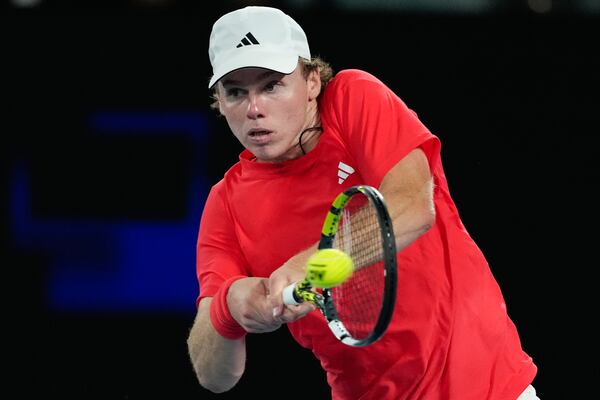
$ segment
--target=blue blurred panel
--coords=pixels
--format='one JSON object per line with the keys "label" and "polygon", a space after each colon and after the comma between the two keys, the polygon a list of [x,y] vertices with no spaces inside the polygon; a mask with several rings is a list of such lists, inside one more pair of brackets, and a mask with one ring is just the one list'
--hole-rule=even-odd
{"label": "blue blurred panel", "polygon": [[90,127],[95,134],[186,135],[194,144],[193,159],[189,162],[191,179],[187,184],[187,211],[183,220],[112,220],[72,218],[67,215],[63,218],[33,217],[31,209],[31,179],[26,165],[13,166],[11,176],[11,229],[13,240],[18,247],[46,254],[49,266],[46,306],[56,311],[141,312],[193,312],[198,289],[195,272],[195,248],[199,221],[208,186],[200,165],[207,130],[204,115],[196,113],[143,113],[112,112],[93,114],[89,120]]}
{"label": "blue blurred panel", "polygon": [[204,138],[206,134],[206,119],[204,114],[187,112],[120,112],[99,112],[91,115],[89,119],[89,125],[99,133],[124,133],[128,134],[137,133],[144,135],[153,134],[165,135],[166,134],[183,134],[190,135],[196,138]]}
{"label": "blue blurred panel", "polygon": [[130,223],[111,227],[110,234],[113,239],[113,247],[101,250],[110,252],[110,257],[100,255],[100,259],[112,259],[111,264],[102,266],[91,263],[86,264],[65,258],[57,259],[50,282],[50,303],[57,309],[83,311],[87,310],[106,311],[132,310],[137,311],[193,311],[197,288],[194,265],[195,261],[195,246],[197,225],[169,224],[158,225]]}

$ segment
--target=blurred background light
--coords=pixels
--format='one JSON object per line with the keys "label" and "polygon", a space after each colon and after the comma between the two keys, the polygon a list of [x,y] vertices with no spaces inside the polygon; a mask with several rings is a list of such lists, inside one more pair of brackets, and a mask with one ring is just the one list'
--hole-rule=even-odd
{"label": "blurred background light", "polygon": [[528,0],[527,2],[532,11],[539,13],[546,13],[551,11],[552,9],[553,3],[552,5],[552,0]]}
{"label": "blurred background light", "polygon": [[37,6],[41,4],[43,0],[10,0],[10,3],[14,6],[20,8],[26,8],[33,7]]}
{"label": "blurred background light", "polygon": [[448,0],[444,1],[438,0],[332,0],[332,4],[340,9],[357,10],[370,10],[375,11],[379,10],[398,11],[423,12],[450,13],[474,13],[491,12],[501,3],[497,0]]}

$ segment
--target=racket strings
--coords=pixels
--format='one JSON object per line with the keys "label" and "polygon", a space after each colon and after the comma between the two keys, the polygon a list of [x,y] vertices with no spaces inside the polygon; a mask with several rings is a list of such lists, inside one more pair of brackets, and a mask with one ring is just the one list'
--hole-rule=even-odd
{"label": "racket strings", "polygon": [[377,322],[382,305],[385,282],[385,272],[383,260],[383,246],[376,209],[370,203],[367,198],[361,195],[354,195],[344,209],[334,241],[334,246],[346,252],[354,261],[354,273],[348,280],[331,291],[339,318],[344,324],[349,333],[356,339],[366,338],[373,330]]}

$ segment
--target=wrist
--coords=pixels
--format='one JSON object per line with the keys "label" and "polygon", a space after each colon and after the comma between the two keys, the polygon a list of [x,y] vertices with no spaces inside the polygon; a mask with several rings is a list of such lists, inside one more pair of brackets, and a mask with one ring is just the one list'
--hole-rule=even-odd
{"label": "wrist", "polygon": [[227,295],[232,284],[239,279],[246,277],[239,275],[230,278],[223,283],[217,292],[213,297],[210,307],[210,319],[213,326],[219,335],[232,340],[241,338],[246,335],[246,331],[232,316],[227,303]]}

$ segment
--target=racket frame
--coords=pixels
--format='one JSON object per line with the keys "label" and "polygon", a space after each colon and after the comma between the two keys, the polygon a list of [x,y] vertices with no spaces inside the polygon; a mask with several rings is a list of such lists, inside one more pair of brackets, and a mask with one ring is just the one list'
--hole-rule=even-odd
{"label": "racket frame", "polygon": [[365,196],[376,210],[383,247],[384,276],[385,276],[382,304],[376,324],[367,337],[360,339],[354,338],[339,318],[332,295],[332,288],[322,289],[322,293],[317,293],[311,290],[310,282],[306,279],[296,285],[290,285],[288,290],[284,292],[284,303],[289,304],[298,304],[304,301],[309,301],[318,306],[333,333],[342,343],[355,347],[362,347],[372,344],[382,337],[391,320],[395,304],[397,287],[397,264],[395,239],[392,222],[382,194],[372,186],[364,185],[357,185],[349,188],[340,193],[333,202],[323,224],[320,240],[318,246],[318,250],[332,248],[344,207],[354,195],[361,194]]}

